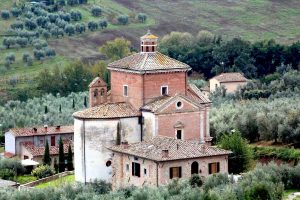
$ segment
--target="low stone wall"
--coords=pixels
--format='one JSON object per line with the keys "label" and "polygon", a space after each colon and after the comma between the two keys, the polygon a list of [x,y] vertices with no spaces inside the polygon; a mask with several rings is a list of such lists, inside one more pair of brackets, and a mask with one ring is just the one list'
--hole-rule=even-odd
{"label": "low stone wall", "polygon": [[18,188],[19,190],[32,188],[37,185],[47,182],[58,179],[58,178],[73,174],[74,174],[74,171],[67,171],[65,172],[59,173],[52,176],[47,177],[45,178],[39,179],[35,181],[24,184],[19,186]]}

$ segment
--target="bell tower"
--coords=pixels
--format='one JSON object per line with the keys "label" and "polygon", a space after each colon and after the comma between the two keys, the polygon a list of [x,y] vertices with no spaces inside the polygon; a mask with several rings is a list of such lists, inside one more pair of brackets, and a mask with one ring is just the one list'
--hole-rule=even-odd
{"label": "bell tower", "polygon": [[90,83],[89,88],[89,99],[90,107],[93,107],[107,102],[107,85],[105,81],[99,77],[97,77]]}
{"label": "bell tower", "polygon": [[141,50],[140,48],[141,53],[156,52],[157,52],[158,38],[158,37],[152,34],[151,33],[149,29],[147,33],[147,34],[141,37]]}

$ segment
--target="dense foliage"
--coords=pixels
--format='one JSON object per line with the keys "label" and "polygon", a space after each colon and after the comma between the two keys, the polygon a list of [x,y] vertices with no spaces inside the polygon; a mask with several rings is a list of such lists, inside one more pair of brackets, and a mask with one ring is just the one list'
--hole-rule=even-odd
{"label": "dense foliage", "polygon": [[188,64],[196,71],[203,73],[208,78],[221,72],[239,71],[244,73],[249,78],[259,78],[275,72],[277,67],[283,65],[289,65],[294,69],[298,69],[300,61],[300,42],[294,43],[288,46],[276,43],[274,40],[262,41],[251,43],[240,38],[234,38],[230,40],[224,40],[219,36],[214,35],[207,31],[200,31],[197,36],[187,33],[173,32],[163,37],[160,43],[159,49],[163,53]]}
{"label": "dense foliage", "polygon": [[224,135],[222,136],[220,140],[219,145],[222,149],[224,149],[232,151],[228,158],[228,171],[229,173],[238,174],[242,172],[246,172],[250,168],[253,155],[252,150],[249,146],[246,140],[242,138],[240,133],[234,130],[232,130],[230,134]]}
{"label": "dense foliage", "polygon": [[54,174],[54,170],[48,165],[43,165],[39,166],[33,170],[31,174],[36,177],[40,179],[43,178],[50,176],[52,176]]}
{"label": "dense foliage", "polygon": [[69,185],[62,188],[56,188],[34,189],[17,191],[13,189],[9,190],[4,189],[0,190],[0,200],[18,200],[16,199],[29,200],[56,199],[72,200],[75,199],[85,200],[112,199],[118,199],[122,200],[129,199],[133,200],[144,199],[162,199],[166,200],[177,199],[221,200],[237,200],[246,199],[257,200],[261,199],[268,200],[282,200],[283,189],[294,189],[299,188],[300,172],[300,165],[293,168],[286,165],[280,166],[273,164],[268,165],[264,166],[259,165],[254,170],[243,175],[243,177],[238,183],[234,183],[231,178],[224,174],[217,174],[209,176],[208,178],[204,180],[204,184],[201,188],[190,184],[191,182],[187,180],[181,180],[175,179],[167,185],[156,188],[154,187],[146,187],[140,188],[132,187],[124,188],[114,191],[110,191],[110,186],[104,182],[100,182],[84,186],[79,184],[73,186]]}
{"label": "dense foliage", "polygon": [[[86,93],[72,93],[66,97],[62,97],[58,94],[55,96],[51,94],[45,95],[39,98],[35,98],[31,99],[26,102],[15,101],[11,101],[7,102],[4,106],[0,106],[0,116],[2,125],[4,130],[14,127],[27,127],[40,125],[42,126],[46,124],[51,125],[62,125],[73,124],[73,120],[72,115],[74,112],[85,108],[85,100],[88,94]],[[73,109],[73,99],[76,106]],[[45,105],[48,111],[45,115]]]}
{"label": "dense foliage", "polygon": [[1,159],[0,157],[0,178],[9,180],[13,180],[15,176],[22,174],[25,170],[23,166],[22,166],[20,161],[13,159]]}
{"label": "dense foliage", "polygon": [[210,123],[211,125],[211,134],[218,139],[224,133],[228,133],[233,129],[239,130],[244,138],[246,138],[252,142],[263,139],[266,140],[271,140],[285,142],[287,143],[300,141],[300,123],[299,119],[300,111],[300,99],[298,95],[288,98],[284,97],[275,99],[259,100],[249,100],[237,102],[229,101],[222,103],[217,107],[213,107],[211,111]]}

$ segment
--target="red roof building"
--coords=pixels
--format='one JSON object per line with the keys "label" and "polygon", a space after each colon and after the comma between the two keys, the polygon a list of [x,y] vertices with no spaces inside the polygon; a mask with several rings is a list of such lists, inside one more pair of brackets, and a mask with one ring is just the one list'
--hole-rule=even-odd
{"label": "red roof building", "polygon": [[[182,168],[183,178],[191,177],[190,166],[192,162],[201,162],[205,161],[214,163],[213,173],[220,172],[227,172],[227,156],[230,152],[210,146],[211,138],[209,127],[209,111],[212,103],[196,86],[188,83],[188,72],[192,68],[186,64],[162,54],[157,51],[158,37],[148,32],[141,40],[140,52],[113,62],[108,65],[111,77],[111,89],[107,92],[106,86],[98,76],[90,85],[90,108],[74,113],[75,180],[82,182],[87,182],[96,179],[103,179],[107,181],[112,181],[114,188],[133,184],[139,187],[148,183],[146,176],[153,177],[156,166],[152,162],[169,162],[162,173],[169,174],[169,168],[173,165],[182,165],[182,160],[189,163]],[[205,176],[209,174],[208,170],[210,163],[201,167],[194,168],[193,172]],[[149,185],[157,185],[166,183],[170,178],[158,182],[149,181]],[[161,151],[169,151],[168,157],[161,158]],[[172,178],[177,177],[179,168],[172,172]],[[130,144],[126,146],[119,145],[121,142]],[[146,178],[141,178],[143,172]],[[177,151],[172,150],[178,147]],[[148,164],[144,163],[146,159]]]}

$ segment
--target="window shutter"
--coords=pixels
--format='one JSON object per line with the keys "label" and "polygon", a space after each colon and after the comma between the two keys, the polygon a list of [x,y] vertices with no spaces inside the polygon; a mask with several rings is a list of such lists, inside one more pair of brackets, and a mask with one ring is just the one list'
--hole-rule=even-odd
{"label": "window shutter", "polygon": [[182,167],[179,167],[179,178],[183,177],[182,176]]}
{"label": "window shutter", "polygon": [[212,173],[211,164],[210,162],[208,165],[209,170],[209,174],[211,174]]}
{"label": "window shutter", "polygon": [[220,172],[220,164],[221,163],[217,162],[217,172]]}
{"label": "window shutter", "polygon": [[136,174],[139,178],[140,176],[140,164],[136,163]]}
{"label": "window shutter", "polygon": [[135,174],[134,171],[135,171],[134,167],[134,163],[132,163],[132,176],[136,175]]}
{"label": "window shutter", "polygon": [[173,177],[173,171],[171,167],[170,169],[170,179],[174,178]]}

